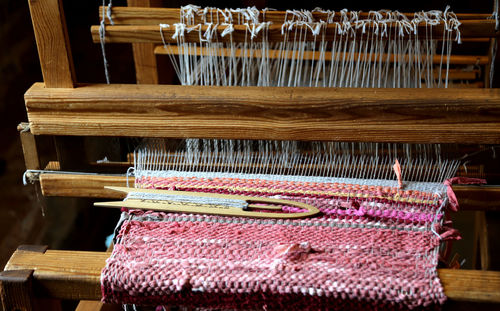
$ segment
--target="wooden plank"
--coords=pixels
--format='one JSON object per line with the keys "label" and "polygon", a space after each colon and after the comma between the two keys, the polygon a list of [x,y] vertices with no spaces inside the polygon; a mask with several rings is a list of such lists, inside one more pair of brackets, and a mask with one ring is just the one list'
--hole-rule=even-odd
{"label": "wooden plank", "polygon": [[[484,211],[476,211],[474,214],[474,235],[475,237],[474,241],[479,247],[479,251],[481,267],[481,270],[489,270],[490,265],[490,261],[488,235],[488,230],[487,225],[486,216]],[[500,204],[497,200],[497,205],[500,205]]]}
{"label": "wooden plank", "polygon": [[164,85],[112,85],[96,84],[82,85],[74,89],[47,89],[41,84],[34,84],[25,95],[27,111],[32,132],[36,135],[127,136],[136,137],[205,138],[242,139],[299,140],[434,143],[469,143],[500,144],[500,89],[464,89],[459,92],[452,89],[359,89],[337,88],[216,87]]}
{"label": "wooden plank", "polygon": [[[138,84],[158,84],[158,70],[157,66],[156,57],[154,50],[155,45],[152,43],[133,43],[132,45],[134,60],[136,75],[136,80]],[[157,3],[153,0],[127,0],[128,7],[149,7]]]}
{"label": "wooden plank", "polygon": [[[62,310],[61,307],[60,301],[48,298],[43,298],[35,299],[33,288],[33,276],[34,270],[24,269],[19,270],[8,270],[0,272],[0,296],[3,308],[3,310],[21,310],[25,311],[34,310],[48,310],[57,311]],[[35,245],[20,245],[17,250],[26,252],[43,254],[47,250],[47,246]]]}
{"label": "wooden plank", "polygon": [[29,266],[34,271],[33,276],[35,280],[33,285],[35,294],[42,294],[52,298],[76,300],[95,300],[99,299],[101,294],[100,283],[100,273],[105,264],[105,260],[110,254],[105,252],[79,252],[48,250],[44,253],[37,253],[28,251],[18,250],[12,255],[4,270],[14,270],[25,269]]}
{"label": "wooden plank", "polygon": [[[172,38],[176,31],[174,26],[162,29],[159,25],[111,25],[106,27],[106,33],[105,42],[110,43],[136,43],[140,42],[159,43],[163,42],[161,33],[166,43],[178,43],[177,38]],[[476,38],[491,37],[496,36],[495,25],[495,20],[464,20],[460,28],[461,36],[465,38],[472,37]],[[213,41],[224,42],[241,42],[250,41],[250,33],[246,25],[235,25],[234,30],[231,35],[221,36],[222,32],[228,27],[224,25],[217,25],[215,31],[217,38]],[[284,40],[293,40],[295,31],[290,31],[291,36],[282,36],[282,26],[271,24],[266,31],[259,31],[253,39],[255,43],[262,40],[262,34],[266,32],[266,42],[281,42]],[[305,26],[297,26],[299,34],[302,28],[308,35],[303,37],[303,41],[309,41],[320,40],[324,33],[327,42],[330,38],[334,38],[337,31],[338,24],[329,24],[321,30],[318,37],[313,36],[310,30]],[[201,37],[210,26],[202,25],[193,31],[185,33],[182,40],[186,42],[199,42]],[[434,38],[442,38],[444,29],[443,25],[438,25],[433,27],[432,34]],[[100,42],[99,31],[99,25],[91,26],[91,32],[94,43]],[[419,27],[419,33],[426,33],[425,24],[420,22]],[[388,29],[395,29],[398,25],[395,23],[388,23]],[[361,34],[361,28],[354,31],[359,32],[358,38]],[[364,35],[369,36],[368,32]],[[368,30],[373,27],[367,27]]]}
{"label": "wooden plank", "polygon": [[[180,22],[180,18],[181,8],[141,8],[130,7],[113,7],[111,16],[115,24],[120,25],[157,25],[161,23],[173,24]],[[276,23],[282,23],[287,15],[287,19],[291,20],[291,15],[283,11],[267,11],[265,12],[261,10],[259,16],[259,21],[264,22],[270,21]],[[477,20],[490,18],[491,14],[471,13],[456,13],[457,16],[460,21],[465,20]],[[209,10],[207,13],[207,22],[217,23],[217,21],[224,22],[224,16],[216,10]],[[312,12],[313,21],[323,20],[324,21],[328,20],[328,14],[320,12]],[[194,14],[194,23],[204,23],[201,15]],[[358,12],[359,19],[367,19],[369,12]],[[340,22],[340,13],[336,12],[333,21]],[[415,13],[400,13],[409,18],[413,18]],[[237,14],[233,14],[233,23],[238,23]],[[102,7],[98,11],[102,19]],[[241,24],[247,20],[241,19]],[[110,21],[106,20],[107,24]]]}
{"label": "wooden plank", "polygon": [[[105,252],[85,252],[48,250],[44,254],[17,250],[13,255],[6,266],[5,270],[19,270],[26,269],[33,270],[34,286],[38,293],[44,293],[50,297],[61,299],[97,300],[101,298],[100,277],[101,271],[109,254]],[[439,269],[438,273],[444,288],[445,293],[449,299],[464,301],[500,302],[500,272],[491,271]]]}
{"label": "wooden plank", "polygon": [[[199,48],[195,51],[191,49],[188,51],[179,51],[177,45],[172,45],[166,48],[162,45],[154,47],[154,53],[160,55],[177,55],[186,53],[192,55],[203,55],[205,56],[210,54],[210,50],[205,47]],[[458,65],[462,64],[479,65],[484,65],[488,63],[488,56],[472,55],[452,55],[449,57],[450,61],[450,64]],[[332,52],[326,51],[323,56],[319,51],[304,51],[302,58],[309,60],[319,60],[321,57],[327,61],[332,58]],[[289,59],[296,58],[295,51],[287,51],[283,52],[279,50],[269,49],[267,56],[272,59],[275,58],[285,58]],[[219,54],[228,57],[248,57],[249,53],[242,49],[236,49],[232,50],[227,48],[221,48]],[[387,62],[385,61],[395,62],[399,55],[392,55],[388,57],[386,54],[373,54],[371,57],[371,61],[378,61]],[[441,55],[435,55],[432,60],[434,64],[446,63],[449,58],[445,54],[441,60]],[[253,49],[251,57],[258,58],[262,57],[262,51]],[[357,59],[359,56],[361,59],[368,58],[364,54],[354,53],[352,58]],[[345,58],[345,55],[341,55],[340,59]],[[408,55],[404,58],[408,59]]]}
{"label": "wooden plank", "polygon": [[81,300],[83,301],[80,301],[76,309],[76,311],[123,311],[123,307],[122,305],[110,304],[105,304],[99,301]]}
{"label": "wooden plank", "polygon": [[18,270],[4,271],[0,272],[0,300],[4,310],[10,311],[11,310],[17,310],[28,311],[33,310],[35,305],[33,299],[32,278],[33,270],[27,269],[20,269]]}
{"label": "wooden plank", "polygon": [[40,61],[43,76],[46,87],[53,88],[72,88],[76,81],[72,57],[62,4],[62,0],[29,0],[29,5]]}
{"label": "wooden plank", "polygon": [[40,170],[40,163],[38,153],[34,136],[29,129],[29,124],[24,122],[19,124],[17,129],[20,133],[21,144],[22,146],[24,158],[26,169]]}
{"label": "wooden plank", "polygon": [[460,301],[491,302],[500,303],[500,272],[496,271],[464,270],[448,269],[438,269],[439,277],[444,288],[445,295],[447,295],[449,299]]}
{"label": "wooden plank", "polygon": [[[126,177],[122,176],[89,175],[88,175],[56,174],[40,174],[40,184],[43,196],[81,197],[92,198],[118,198],[123,199],[124,197],[123,193],[106,189],[103,188],[106,186],[127,186]],[[129,177],[129,186],[134,188],[134,178]]]}
{"label": "wooden plank", "polygon": [[[105,189],[104,186],[114,186],[123,187],[127,186],[126,177],[122,176],[98,175],[56,174],[40,174],[40,186],[42,190],[42,194],[46,196],[61,196],[122,199],[126,196],[122,193]],[[500,210],[500,186],[479,186],[455,185],[453,188],[459,201],[460,210],[480,210],[485,211]],[[129,176],[129,186],[134,188],[134,179]]]}
{"label": "wooden plank", "polygon": [[75,311],[99,311],[103,310],[104,303],[97,301],[83,300],[79,302]]}

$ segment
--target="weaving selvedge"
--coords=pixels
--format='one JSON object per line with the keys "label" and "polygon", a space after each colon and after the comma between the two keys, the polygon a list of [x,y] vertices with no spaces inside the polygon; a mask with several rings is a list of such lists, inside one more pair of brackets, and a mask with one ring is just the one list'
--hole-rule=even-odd
{"label": "weaving selvedge", "polygon": [[[404,190],[398,190],[396,182],[387,181],[315,179],[300,181],[270,180],[248,175],[218,178],[209,174],[198,173],[190,177],[150,177],[136,180],[140,187],[236,194],[281,198],[303,202],[316,206],[323,212],[322,216],[299,220],[259,219],[133,211],[124,212],[124,218],[115,247],[102,274],[103,301],[115,303],[188,306],[221,309],[350,309],[400,309],[435,306],[443,303],[446,299],[436,271],[446,190],[442,185],[427,183],[409,183]],[[284,212],[291,208],[283,207]]]}

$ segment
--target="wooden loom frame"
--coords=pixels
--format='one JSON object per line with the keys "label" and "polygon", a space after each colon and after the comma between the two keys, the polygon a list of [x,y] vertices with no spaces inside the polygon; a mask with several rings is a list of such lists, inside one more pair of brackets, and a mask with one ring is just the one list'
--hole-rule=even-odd
{"label": "wooden loom frame", "polygon": [[[457,95],[455,90],[412,89],[342,89],[202,87],[159,85],[156,70],[155,52],[162,53],[154,47],[155,38],[144,42],[136,39],[133,47],[138,85],[80,84],[76,82],[61,0],[29,0],[30,7],[44,81],[33,85],[25,95],[29,124],[20,126],[27,169],[40,169],[34,135],[105,136],[252,139],[333,140],[429,143],[457,143],[465,141],[478,144],[500,144],[500,89],[477,89],[463,90]],[[46,297],[58,299],[84,299],[95,300],[100,298],[99,276],[107,254],[94,252],[53,251],[38,247],[20,247],[13,255],[0,277],[0,295],[7,310],[35,308],[34,298]],[[500,272],[486,271],[439,269],[439,275],[444,285],[446,295],[453,300],[488,302],[500,302]],[[126,177],[41,174],[40,183],[45,195],[100,197],[114,197],[103,189],[102,185],[125,185]],[[457,187],[456,190],[460,201],[471,209],[487,210],[499,208],[490,197],[499,198],[500,187]],[[154,0],[128,0],[130,6],[151,6]],[[488,37],[497,36],[488,21]],[[62,168],[70,166],[61,163]]]}

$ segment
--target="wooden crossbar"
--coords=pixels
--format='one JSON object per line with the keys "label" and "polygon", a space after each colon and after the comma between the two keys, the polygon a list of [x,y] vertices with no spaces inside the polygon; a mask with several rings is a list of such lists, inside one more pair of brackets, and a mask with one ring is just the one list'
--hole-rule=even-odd
{"label": "wooden crossbar", "polygon": [[365,89],[331,88],[219,87],[159,85],[111,85],[97,84],[81,85],[73,89],[49,89],[38,83],[32,86],[25,95],[26,106],[32,134],[39,135],[113,136],[144,137],[197,138],[342,141],[430,143],[471,143],[500,144],[500,89],[461,89],[459,93],[453,89]]}
{"label": "wooden crossbar", "polygon": [[[114,186],[123,187],[127,186],[127,177],[123,176],[98,175],[60,174],[45,174],[41,173],[39,181],[43,196],[81,197],[94,198],[124,199],[123,193],[104,189],[105,186]],[[453,189],[459,201],[460,210],[485,210],[489,211],[496,210],[500,210],[500,186],[477,186],[455,185]],[[128,176],[128,185],[134,188],[134,178]]]}
{"label": "wooden crossbar", "polygon": [[[457,65],[484,65],[488,64],[488,56],[472,55],[442,55],[435,55],[431,61],[435,64],[446,63],[449,58],[450,64]],[[342,59],[350,57],[364,61],[389,62],[393,62],[403,60],[409,61],[409,56],[405,55],[401,57],[400,55],[376,54],[353,53],[352,55],[343,52],[340,56],[334,55],[334,59]],[[204,47],[196,49],[184,49],[180,51],[177,45],[165,46],[161,45],[154,48],[154,53],[160,55],[180,55],[178,54],[201,55],[206,56],[215,53],[208,48]],[[233,50],[228,48],[217,49],[219,54],[226,57],[248,57],[261,58],[263,54],[261,49],[255,49],[251,51],[239,48]],[[273,49],[268,49],[265,55],[271,59],[278,58],[283,58],[292,59],[297,58],[297,51],[288,50],[284,51]],[[318,60],[322,58],[328,61],[332,59],[332,52],[329,51],[322,53],[318,51],[303,51],[300,57],[306,60]],[[454,73],[454,69],[450,69],[450,73]],[[421,56],[421,61],[426,59]],[[474,74],[474,79],[477,74]],[[460,72],[465,73],[465,71]]]}
{"label": "wooden crossbar", "polygon": [[[172,24],[180,22],[181,8],[154,8],[132,7],[113,7],[111,10],[111,17],[115,25],[157,25],[161,23]],[[292,15],[283,11],[274,11],[260,11],[259,17],[259,21],[264,22],[283,23],[286,15],[288,19],[292,19]],[[465,20],[478,20],[490,18],[492,14],[469,13],[456,13],[457,17],[460,21]],[[206,21],[214,23],[218,21],[222,24],[225,20],[223,14],[217,10],[207,10]],[[328,13],[316,12],[312,12],[313,21],[328,21]],[[194,23],[205,23],[201,15],[194,14]],[[242,18],[239,22],[237,18],[237,13],[233,13],[233,23],[243,23],[247,21]],[[358,15],[360,19],[364,19],[368,18],[369,12],[360,12]],[[337,11],[333,20],[336,22],[340,21],[340,13]],[[400,13],[408,18],[413,18],[415,13]],[[99,15],[102,20],[103,7],[99,7]],[[104,23],[108,24],[111,22],[106,18]],[[350,12],[346,13],[349,17]]]}
{"label": "wooden crossbar", "polygon": [[[177,39],[172,37],[176,31],[173,25],[168,28],[162,28],[158,25],[112,25],[106,27],[106,32],[105,41],[109,43],[126,43],[143,42],[162,43],[163,39],[169,43],[177,43]],[[492,37],[496,36],[495,25],[495,20],[466,20],[462,22],[460,30],[462,37]],[[227,26],[220,25],[216,27],[217,41],[222,42],[244,42],[250,40],[250,33],[247,25],[235,25],[233,35],[220,36]],[[304,41],[315,41],[320,40],[323,35],[327,41],[335,36],[338,26],[334,24],[328,24],[320,33],[317,37],[313,36],[305,26],[298,26],[299,31],[303,28],[303,33],[309,35],[301,37]],[[269,25],[266,37],[266,41],[271,42],[281,42],[284,40],[293,41],[294,35],[282,36],[282,25]],[[209,26],[203,25],[198,29],[185,34],[183,39],[187,42],[198,42]],[[442,24],[434,26],[431,31],[435,38],[443,37],[444,26]],[[91,31],[94,42],[100,42],[99,26],[92,26]],[[254,42],[259,42],[262,38],[263,30],[253,38]],[[396,23],[388,23],[388,29],[398,27]],[[419,27],[421,31],[425,31],[426,24],[420,23]],[[357,30],[361,35],[361,28]]]}
{"label": "wooden crossbar", "polygon": [[[33,291],[37,294],[59,299],[82,300],[99,300],[101,296],[100,277],[101,271],[105,264],[105,260],[109,257],[109,253],[103,252],[92,252],[48,250],[44,253],[40,253],[23,250],[17,250],[12,256],[5,268],[6,271],[15,270],[33,270]],[[500,272],[488,271],[464,270],[438,269],[438,273],[444,288],[445,293],[449,299],[461,301],[494,302],[500,302]]]}
{"label": "wooden crossbar", "polygon": [[[105,42],[110,43],[135,43],[140,42],[161,43],[164,41],[168,43],[178,43],[177,38],[173,38],[176,31],[173,25],[167,28],[162,28],[158,25],[111,25],[106,27],[105,36]],[[465,38],[469,37],[478,38],[496,37],[495,20],[465,20],[460,27],[461,36]],[[235,25],[234,30],[231,35],[220,36],[228,26],[222,25],[215,26],[218,39],[213,38],[213,41],[226,42],[249,42],[251,37],[249,26],[243,25]],[[294,29],[289,36],[282,35],[282,26],[271,24],[266,32],[262,31],[258,32],[253,39],[255,43],[263,40],[262,35],[266,33],[265,41],[272,42],[294,41]],[[302,32],[301,41],[319,41],[324,34],[326,41],[332,40],[337,32],[338,25],[334,24],[328,24],[325,28],[324,26],[318,36],[313,36],[310,30],[305,26],[296,26],[298,33]],[[206,25],[201,25],[195,30],[185,33],[182,39],[186,42],[200,42],[200,38],[210,26]],[[434,38],[443,38],[444,24],[439,24],[426,31],[432,34]],[[100,42],[99,25],[91,26],[91,32],[94,43]],[[395,23],[387,23],[389,31],[399,26]],[[421,22],[418,27],[424,34],[426,30],[426,25]],[[368,37],[372,27],[367,27],[368,32],[364,35]],[[362,33],[362,27],[354,31]]]}

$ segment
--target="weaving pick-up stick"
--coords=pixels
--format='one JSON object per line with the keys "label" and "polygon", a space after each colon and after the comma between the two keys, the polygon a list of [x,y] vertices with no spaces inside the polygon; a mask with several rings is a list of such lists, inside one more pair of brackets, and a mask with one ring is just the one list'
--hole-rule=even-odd
{"label": "weaving pick-up stick", "polygon": [[[185,191],[178,191],[147,189],[141,189],[122,187],[103,187],[106,189],[128,193],[126,201],[98,202],[94,203],[95,206],[110,207],[122,207],[145,210],[151,210],[167,212],[174,212],[218,215],[244,217],[267,218],[303,218],[315,215],[320,212],[316,207],[303,203],[294,201],[278,199],[246,196],[217,194],[211,193],[200,193]],[[282,206],[292,206],[307,210],[307,212],[291,213],[268,213],[257,211],[252,211],[248,209],[261,210],[268,210],[275,211],[282,210]]]}

